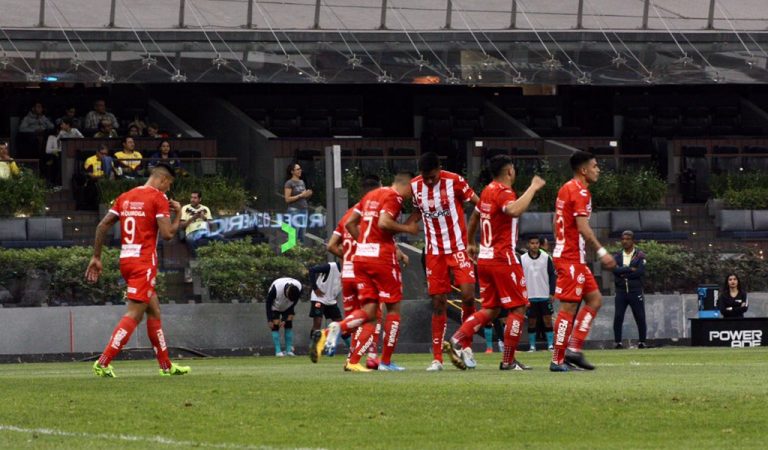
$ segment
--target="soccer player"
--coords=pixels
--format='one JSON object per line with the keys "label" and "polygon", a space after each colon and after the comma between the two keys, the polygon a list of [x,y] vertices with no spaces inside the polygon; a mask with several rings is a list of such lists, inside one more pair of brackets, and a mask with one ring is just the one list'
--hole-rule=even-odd
{"label": "soccer player", "polygon": [[[447,296],[451,291],[451,273],[461,292],[462,304],[462,320],[466,320],[475,310],[475,283],[474,264],[466,254],[467,236],[463,203],[470,202],[476,206],[478,197],[466,181],[459,175],[443,170],[437,154],[430,152],[422,155],[419,161],[420,174],[411,181],[414,207],[421,212],[421,218],[424,222],[425,242],[425,261],[428,291],[432,301],[433,312],[431,324],[433,360],[426,371],[443,371],[442,343],[445,335],[447,319]],[[472,351],[467,347],[467,353]]]}
{"label": "soccer player", "polygon": [[353,312],[340,322],[333,322],[321,333],[314,336],[310,345],[310,357],[313,362],[317,362],[324,348],[327,352],[333,352],[338,334],[349,333],[362,326],[358,341],[358,348],[351,354],[344,370],[356,372],[366,372],[371,370],[358,363],[367,348],[375,328],[376,310],[380,303],[386,304],[387,310],[384,329],[386,335],[378,371],[399,371],[404,369],[390,361],[396,346],[400,324],[400,302],[402,298],[402,284],[394,237],[398,233],[418,233],[418,225],[415,221],[405,224],[398,223],[403,201],[411,196],[410,182],[413,175],[403,172],[397,174],[391,186],[377,189],[367,194],[360,202],[361,208],[354,211],[346,223],[346,228],[357,241],[353,262],[355,275],[358,283],[358,298],[361,308]]}
{"label": "soccer player", "polygon": [[[554,349],[550,366],[550,371],[563,372],[573,369],[593,370],[595,367],[586,361],[581,351],[595,317],[602,304],[602,298],[594,277],[586,264],[585,253],[585,245],[588,241],[597,251],[598,258],[605,269],[612,270],[616,264],[614,259],[599,242],[588,222],[592,210],[591,195],[588,188],[599,179],[600,170],[593,154],[579,150],[569,158],[574,177],[559,189],[554,220],[555,247],[552,254],[557,276],[555,296],[560,302],[560,308],[555,321]],[[574,315],[583,299],[584,303],[579,311],[574,323]]]}
{"label": "soccer player", "polygon": [[[190,372],[190,367],[175,364],[170,361],[162,328],[160,306],[155,287],[157,268],[157,256],[156,252],[158,231],[161,237],[166,240],[173,239],[178,229],[181,216],[181,207],[179,203],[164,196],[174,181],[173,171],[168,165],[161,163],[154,168],[146,184],[135,188],[120,195],[99,224],[96,231],[93,254],[86,272],[86,279],[92,283],[96,282],[102,272],[101,252],[108,231],[119,219],[121,234],[120,271],[127,284],[127,311],[114,330],[105,350],[93,366],[94,373],[101,377],[116,377],[111,362],[129,340],[134,330],[146,314],[148,335],[160,367],[160,374],[165,376],[186,374]],[[170,209],[175,213],[171,221]]]}
{"label": "soccer player", "polygon": [[[357,297],[357,282],[355,277],[352,259],[356,245],[356,240],[344,226],[356,209],[360,211],[361,207],[359,201],[343,215],[327,244],[327,251],[342,259],[342,273],[341,278],[344,316],[348,316],[354,311],[360,308]],[[375,330],[372,341],[368,350],[368,359],[365,365],[370,368],[378,367],[377,350],[381,327],[381,310],[377,308],[377,316]],[[361,185],[361,193],[364,197],[368,192],[381,187],[381,183],[379,177],[375,175],[368,175],[363,178]],[[350,347],[350,353],[357,347],[357,334],[362,330],[358,327],[358,332],[352,335]]]}
{"label": "soccer player", "polygon": [[530,306],[527,312],[528,324],[529,352],[536,352],[536,343],[537,325],[541,324],[544,330],[548,349],[553,351],[553,330],[552,326],[553,304],[555,289],[556,275],[553,262],[549,255],[540,247],[544,237],[529,236],[528,241],[528,251],[520,258],[526,278]]}
{"label": "soccer player", "polygon": [[[298,280],[288,277],[283,277],[275,280],[270,286],[266,300],[266,314],[272,337],[275,348],[275,356],[279,357],[290,356],[295,356],[293,344],[293,331],[292,327],[295,314],[295,306],[299,300],[302,289],[302,284]],[[282,324],[284,330],[285,344],[285,352],[281,350],[279,330]]]}
{"label": "soccer player", "polygon": [[[443,347],[450,355],[453,364],[460,369],[474,368],[476,364],[471,352],[467,352],[473,334],[496,318],[502,308],[508,310],[504,338],[504,347],[500,370],[527,370],[526,366],[515,359],[515,351],[522,333],[526,308],[528,304],[524,272],[515,250],[518,236],[518,219],[529,206],[536,192],[545,185],[545,180],[535,175],[525,192],[518,199],[512,188],[515,178],[515,170],[511,158],[506,155],[497,155],[490,159],[490,170],[494,180],[482,192],[478,203],[470,219],[468,252],[472,258],[477,257],[482,309],[469,317]],[[481,233],[479,250],[476,242],[476,231],[479,223]]]}

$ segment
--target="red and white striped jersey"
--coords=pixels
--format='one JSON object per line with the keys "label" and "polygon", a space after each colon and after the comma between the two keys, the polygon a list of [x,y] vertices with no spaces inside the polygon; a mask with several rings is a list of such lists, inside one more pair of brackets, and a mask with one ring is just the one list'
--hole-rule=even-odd
{"label": "red and white striped jersey", "polygon": [[506,265],[521,264],[515,251],[518,235],[518,218],[507,215],[504,210],[506,206],[518,199],[511,188],[501,183],[493,181],[482,191],[479,202],[475,209],[480,215],[481,240],[478,257],[478,266],[489,265]]}
{"label": "red and white striped jersey", "polygon": [[435,255],[444,254],[450,254],[466,250],[467,241],[465,217],[462,203],[470,200],[474,196],[474,191],[462,177],[449,171],[441,170],[438,180],[434,185],[430,186],[425,183],[421,175],[412,179],[411,186],[413,193],[413,205],[421,212],[425,231],[426,253]]}
{"label": "red and white striped jersey", "polygon": [[579,232],[576,222],[576,216],[590,217],[592,209],[591,194],[587,188],[576,179],[572,179],[563,185],[558,193],[555,212],[555,236],[556,244],[552,254],[553,259],[559,259],[570,262],[586,263],[585,254],[585,241]]}

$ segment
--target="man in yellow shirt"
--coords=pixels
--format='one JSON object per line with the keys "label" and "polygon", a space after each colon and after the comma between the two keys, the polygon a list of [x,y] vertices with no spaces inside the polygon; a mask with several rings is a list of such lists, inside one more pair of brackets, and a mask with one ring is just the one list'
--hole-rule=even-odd
{"label": "man in yellow shirt", "polygon": [[123,176],[127,178],[134,178],[142,175],[142,154],[135,150],[135,143],[133,137],[124,137],[122,141],[123,149],[115,153],[115,158],[117,158]]}
{"label": "man in yellow shirt", "polygon": [[20,175],[20,170],[13,159],[10,157],[9,152],[8,144],[3,141],[0,145],[0,179],[8,179]]}
{"label": "man in yellow shirt", "polygon": [[85,160],[84,168],[90,179],[95,180],[106,178],[111,178],[112,172],[112,159],[109,155],[109,150],[107,144],[100,144],[97,153]]}
{"label": "man in yellow shirt", "polygon": [[205,245],[212,240],[221,240],[222,238],[218,235],[214,237],[209,235],[209,226],[208,221],[213,219],[210,209],[201,203],[202,195],[200,191],[193,191],[190,196],[190,203],[182,207],[182,213],[180,225],[185,231],[187,244],[193,256],[196,256],[196,249],[201,246]]}

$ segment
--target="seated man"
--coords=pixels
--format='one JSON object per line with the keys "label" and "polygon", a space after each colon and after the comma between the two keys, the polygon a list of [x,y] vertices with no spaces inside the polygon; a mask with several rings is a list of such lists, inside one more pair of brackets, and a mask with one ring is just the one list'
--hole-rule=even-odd
{"label": "seated man", "polygon": [[8,179],[20,175],[20,170],[17,165],[15,161],[10,157],[8,143],[2,142],[0,145],[0,179]]}
{"label": "seated man", "polygon": [[196,256],[196,249],[214,240],[225,240],[221,235],[210,235],[208,221],[213,219],[210,209],[201,203],[202,195],[200,191],[193,191],[190,196],[190,203],[182,207],[182,215],[180,224],[180,228],[185,229],[186,241],[187,245],[193,256]]}
{"label": "seated man", "polygon": [[77,116],[77,109],[73,106],[68,106],[65,110],[65,114],[61,117],[56,120],[55,125],[59,126],[61,122],[65,119],[69,119],[72,128],[77,129],[81,129],[83,124],[83,120]]}
{"label": "seated man", "polygon": [[143,171],[142,164],[142,154],[135,150],[135,143],[133,137],[125,136],[122,141],[123,149],[115,153],[115,158],[117,158],[123,177],[130,178],[135,178],[141,176]]}
{"label": "seated man", "polygon": [[117,132],[114,128],[112,124],[109,120],[104,120],[99,123],[99,131],[95,133],[94,138],[117,138],[119,137]]}
{"label": "seated man", "polygon": [[115,115],[107,111],[105,102],[102,98],[94,102],[94,109],[87,114],[85,118],[85,130],[91,130],[96,129],[105,120],[110,122],[112,129],[119,129],[119,123]]}
{"label": "seated man", "polygon": [[100,144],[96,153],[92,157],[87,158],[84,164],[84,168],[90,180],[108,179],[113,177],[113,159],[109,155],[109,147],[105,144]]}

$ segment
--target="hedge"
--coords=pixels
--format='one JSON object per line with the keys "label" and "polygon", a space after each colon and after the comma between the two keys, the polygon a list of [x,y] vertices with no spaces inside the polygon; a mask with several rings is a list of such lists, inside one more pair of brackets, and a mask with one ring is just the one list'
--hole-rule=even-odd
{"label": "hedge", "polygon": [[[119,302],[124,298],[125,286],[119,271],[118,249],[104,248],[102,258],[103,272],[98,283],[90,284],[86,282],[84,275],[92,254],[92,247],[57,248],[51,247],[39,249],[0,249],[0,267],[4,267],[0,274],[0,285],[11,291],[18,283],[24,283],[41,272],[50,276],[50,283],[47,290],[49,304],[56,305],[63,303],[80,305],[103,304],[108,301]],[[156,289],[161,299],[164,299],[164,278],[162,273],[158,274]],[[15,298],[15,302],[21,299]]]}
{"label": "hedge", "polygon": [[[644,284],[646,293],[662,292],[667,293],[676,291],[694,293],[699,284],[722,284],[727,273],[736,272],[745,286],[752,291],[768,291],[768,263],[760,252],[754,248],[742,247],[731,249],[729,253],[718,250],[693,251],[680,245],[659,243],[655,241],[644,241],[636,245],[646,254],[646,273]],[[617,252],[621,247],[616,244],[608,247],[611,252]]]}
{"label": "hedge", "polygon": [[713,175],[710,177],[709,186],[714,198],[724,199],[727,207],[737,209],[764,209],[768,208],[768,173],[752,171],[744,171],[744,172]]}
{"label": "hedge", "polygon": [[[203,204],[209,207],[214,215],[231,215],[244,209],[250,196],[240,181],[230,179],[220,176],[212,176],[210,177],[180,177],[175,180],[170,192],[174,198],[183,205],[189,202],[190,195],[193,190],[201,190],[203,197]],[[102,203],[109,204],[122,193],[145,182],[141,179],[118,179],[114,180],[100,180],[99,187]]]}
{"label": "hedge", "polygon": [[324,246],[306,247],[298,245],[284,254],[279,254],[268,244],[252,244],[249,239],[229,242],[214,242],[198,249],[197,267],[192,270],[201,277],[204,286],[208,286],[210,295],[215,301],[228,302],[233,300],[248,301],[262,301],[266,298],[267,290],[274,280],[281,277],[292,277],[306,283],[308,267],[326,262]]}
{"label": "hedge", "polygon": [[22,171],[19,176],[6,179],[0,179],[0,217],[10,217],[18,215],[26,215],[28,216],[42,214],[44,210],[47,191],[44,180],[26,171]]}

